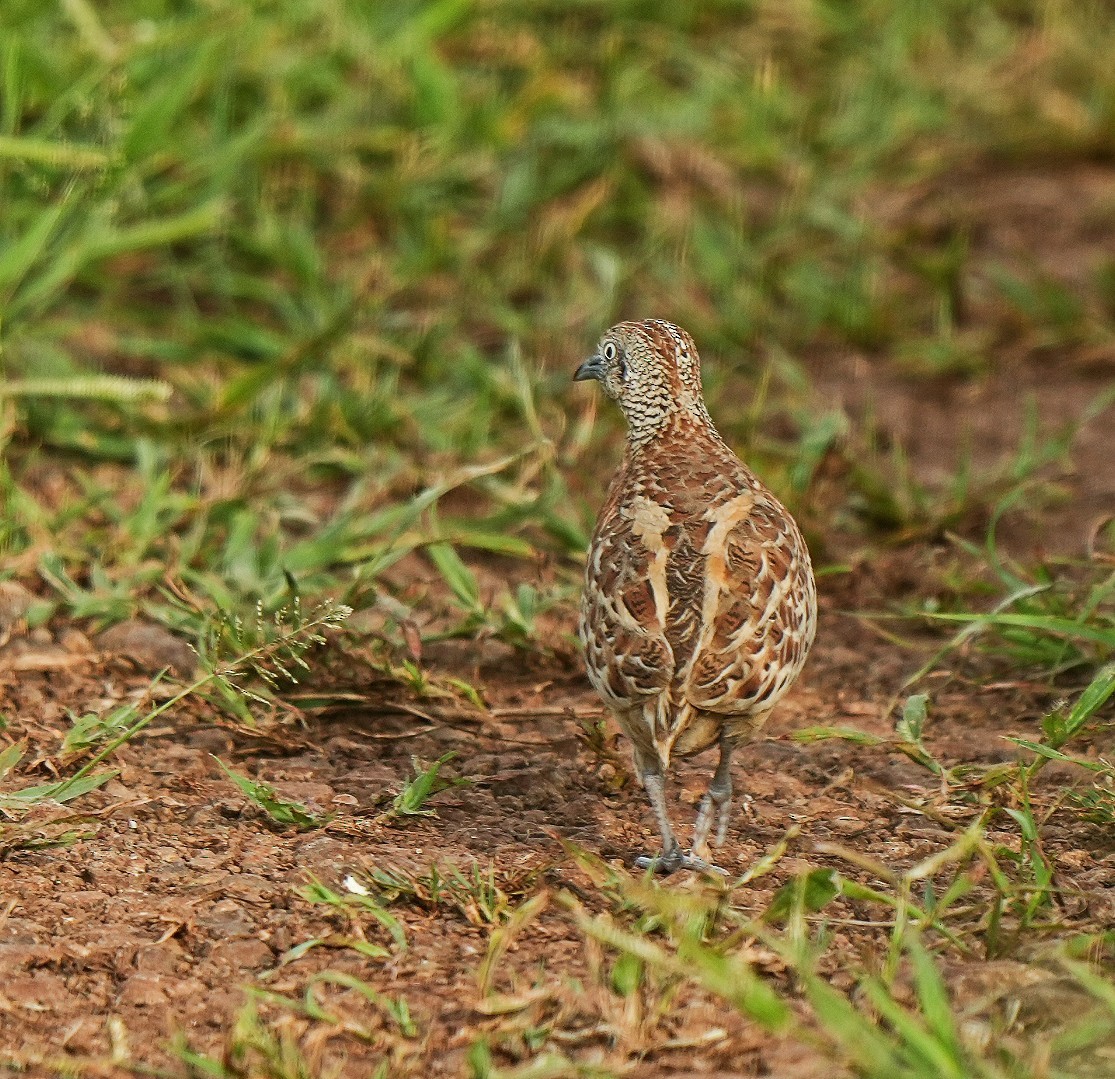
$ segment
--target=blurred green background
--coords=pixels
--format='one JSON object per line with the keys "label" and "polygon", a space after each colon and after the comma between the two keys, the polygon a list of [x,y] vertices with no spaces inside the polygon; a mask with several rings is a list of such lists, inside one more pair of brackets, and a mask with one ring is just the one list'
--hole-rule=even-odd
{"label": "blurred green background", "polygon": [[[830,359],[851,356],[907,380],[978,379],[1046,349],[1063,358],[1109,350],[1115,318],[1115,251],[1082,270],[1071,286],[1040,264],[998,259],[979,243],[980,213],[965,204],[984,176],[1075,162],[1110,162],[1115,146],[1115,11],[1106,3],[937,0],[557,3],[166,0],[5,0],[0,13],[0,397],[3,403],[0,541],[7,573],[40,579],[39,620],[60,607],[101,626],[140,611],[185,629],[207,608],[277,607],[294,591],[368,604],[389,566],[414,551],[428,552],[469,628],[490,617],[504,636],[529,638],[538,612],[576,592],[576,561],[621,437],[620,420],[568,380],[602,329],[623,317],[667,317],[690,329],[703,353],[714,416],[806,521],[820,552],[832,525],[856,535],[917,536],[956,521],[980,490],[927,495],[810,386]],[[539,551],[568,567],[545,585],[510,586],[489,608],[466,561],[475,553],[519,560],[503,576],[533,583]],[[909,210],[930,195],[945,209],[925,217]],[[835,456],[837,483],[819,482],[821,463]]]}

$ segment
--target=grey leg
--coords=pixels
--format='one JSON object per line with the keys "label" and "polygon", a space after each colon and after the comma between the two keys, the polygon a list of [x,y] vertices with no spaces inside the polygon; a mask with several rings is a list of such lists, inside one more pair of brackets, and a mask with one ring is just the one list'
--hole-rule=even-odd
{"label": "grey leg", "polygon": [[662,836],[663,848],[661,855],[654,859],[643,857],[636,860],[636,866],[643,869],[653,866],[669,873],[679,866],[682,854],[668,815],[665,793],[665,782],[661,764],[656,753],[635,746],[635,764],[652,809],[656,823]]}
{"label": "grey leg", "polygon": [[723,872],[703,859],[684,853],[678,843],[668,816],[665,793],[665,782],[661,764],[656,755],[635,749],[635,763],[663,839],[663,851],[657,858],[640,857],[635,860],[635,866],[640,869],[651,869],[668,874],[682,868],[703,871]]}
{"label": "grey leg", "polygon": [[728,736],[722,735],[720,743],[720,758],[708,790],[700,804],[694,830],[692,852],[695,857],[705,859],[708,855],[707,841],[715,811],[716,825],[714,845],[720,847],[725,841],[731,813],[732,783],[730,764],[734,743]]}

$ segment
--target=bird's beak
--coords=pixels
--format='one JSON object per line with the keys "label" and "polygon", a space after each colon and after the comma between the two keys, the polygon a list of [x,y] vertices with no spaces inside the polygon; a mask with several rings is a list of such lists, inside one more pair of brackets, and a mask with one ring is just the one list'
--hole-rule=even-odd
{"label": "bird's beak", "polygon": [[573,376],[574,381],[596,380],[602,382],[604,375],[604,365],[600,354],[594,354],[582,363]]}

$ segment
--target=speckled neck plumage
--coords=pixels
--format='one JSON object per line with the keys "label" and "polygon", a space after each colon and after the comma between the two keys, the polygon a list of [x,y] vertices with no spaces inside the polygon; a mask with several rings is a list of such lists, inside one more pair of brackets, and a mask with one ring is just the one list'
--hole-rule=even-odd
{"label": "speckled neck plumage", "polygon": [[692,340],[686,332],[668,322],[659,319],[640,323],[621,323],[615,329],[628,335],[628,351],[638,353],[644,351],[654,359],[645,375],[618,400],[629,426],[628,439],[632,447],[645,445],[670,427],[680,433],[685,430],[687,422],[696,428],[706,427],[719,439],[703,399],[699,356]]}

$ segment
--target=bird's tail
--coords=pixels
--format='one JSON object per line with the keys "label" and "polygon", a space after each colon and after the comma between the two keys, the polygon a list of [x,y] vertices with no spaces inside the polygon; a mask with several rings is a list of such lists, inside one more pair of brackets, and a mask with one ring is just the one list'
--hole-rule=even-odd
{"label": "bird's tail", "polygon": [[653,709],[654,744],[664,769],[668,767],[672,757],[693,755],[711,746],[718,742],[725,717],[696,708],[687,701],[673,702],[664,694],[649,707]]}

